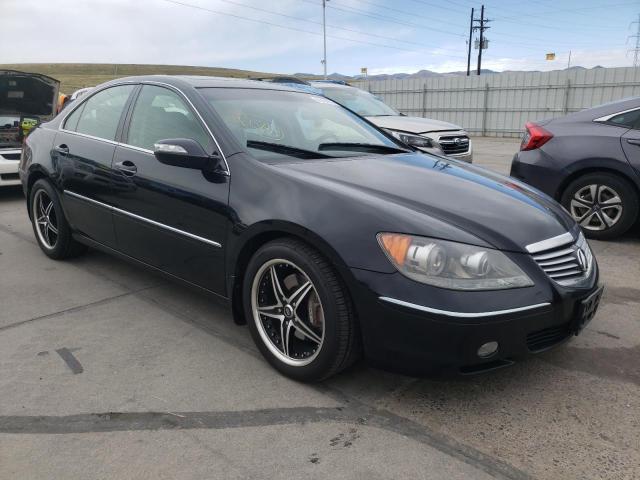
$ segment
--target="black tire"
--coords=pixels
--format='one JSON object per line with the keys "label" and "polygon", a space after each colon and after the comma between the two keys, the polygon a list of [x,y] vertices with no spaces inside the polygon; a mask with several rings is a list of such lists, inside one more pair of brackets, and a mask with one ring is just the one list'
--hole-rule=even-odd
{"label": "black tire", "polygon": [[[593,226],[589,228],[582,226],[583,233],[589,238],[599,240],[606,240],[615,238],[620,236],[629,230],[634,224],[638,218],[639,206],[639,199],[636,191],[632,185],[626,180],[614,174],[603,172],[596,172],[583,175],[570,183],[564,191],[561,198],[561,203],[572,215],[576,221],[579,217],[575,214],[585,210],[572,210],[571,202],[580,191],[591,185],[603,186],[608,188],[615,192],[619,196],[622,209],[621,213],[614,223],[610,226],[606,225],[602,230],[595,230]],[[599,218],[595,218],[594,223],[602,222]]]}
{"label": "black tire", "polygon": [[[87,247],[73,239],[69,225],[66,219],[57,193],[50,183],[44,179],[40,179],[35,182],[30,193],[29,202],[30,214],[35,237],[42,251],[49,257],[53,259],[60,260],[75,257],[85,252]],[[40,216],[36,210],[38,207],[36,200],[40,196],[47,198],[51,201],[53,214],[52,219],[55,223],[57,230],[55,241],[51,240],[51,245],[47,245],[39,233],[38,220]]]}
{"label": "black tire", "polygon": [[[317,250],[298,240],[289,238],[283,238],[266,243],[252,257],[245,272],[242,295],[246,318],[254,341],[266,360],[282,374],[298,381],[315,382],[323,380],[336,374],[354,363],[360,357],[360,337],[351,301],[346,289],[334,268],[330,264]],[[272,352],[260,332],[254,315],[252,305],[252,288],[257,276],[264,265],[276,259],[280,259],[294,263],[311,281],[321,303],[324,316],[324,339],[310,364],[293,366],[286,363]]]}

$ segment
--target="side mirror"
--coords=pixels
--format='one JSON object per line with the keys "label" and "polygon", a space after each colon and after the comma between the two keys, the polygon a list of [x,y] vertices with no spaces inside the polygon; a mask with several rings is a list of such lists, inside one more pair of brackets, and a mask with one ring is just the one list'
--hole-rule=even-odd
{"label": "side mirror", "polygon": [[206,171],[216,171],[219,166],[219,157],[217,154],[209,155],[199,143],[192,139],[181,138],[179,139],[166,139],[160,140],[154,144],[154,155],[159,162],[168,165]]}

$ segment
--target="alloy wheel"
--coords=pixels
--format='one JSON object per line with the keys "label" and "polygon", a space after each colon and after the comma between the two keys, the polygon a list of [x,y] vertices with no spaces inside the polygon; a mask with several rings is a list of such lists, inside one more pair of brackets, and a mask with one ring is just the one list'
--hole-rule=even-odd
{"label": "alloy wheel", "polygon": [[601,231],[610,228],[616,224],[622,216],[623,210],[622,200],[617,192],[612,188],[606,185],[595,184],[591,184],[581,188],[573,194],[570,204],[570,212],[574,219],[585,229],[595,231]]}
{"label": "alloy wheel", "polygon": [[274,355],[285,364],[298,367],[310,364],[318,355],[324,342],[325,332],[324,311],[316,288],[305,272],[291,261],[282,259],[272,259],[261,266],[254,278],[251,293],[251,305],[253,317],[263,342]]}
{"label": "alloy wheel", "polygon": [[33,202],[33,216],[36,223],[36,231],[41,244],[50,250],[54,249],[58,240],[58,223],[53,202],[45,190],[41,189],[36,192]]}

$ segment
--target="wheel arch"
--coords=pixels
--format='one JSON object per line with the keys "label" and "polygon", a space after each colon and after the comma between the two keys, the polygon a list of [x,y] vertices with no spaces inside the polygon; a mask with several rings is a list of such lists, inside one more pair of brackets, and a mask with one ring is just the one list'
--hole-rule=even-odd
{"label": "wheel arch", "polygon": [[47,179],[51,176],[40,166],[34,165],[29,171],[27,178],[26,189],[25,193],[26,195],[27,207],[28,215],[31,220],[31,193],[33,186],[38,180],[43,179]]}
{"label": "wheel arch", "polygon": [[634,177],[634,173],[625,169],[618,168],[617,162],[611,164],[608,162],[603,165],[599,165],[589,164],[573,171],[564,179],[558,187],[554,197],[559,202],[563,194],[566,189],[572,182],[585,175],[595,173],[607,173],[618,177],[629,182],[640,199],[640,187],[638,183],[640,179]]}
{"label": "wheel arch", "polygon": [[[242,303],[242,286],[245,271],[250,259],[260,247],[271,241],[281,238],[290,238],[299,240],[318,250],[334,267],[345,286],[349,295],[353,301],[353,287],[355,280],[349,268],[335,249],[325,240],[320,236],[302,226],[290,222],[280,221],[264,221],[253,225],[242,233],[241,237],[236,240],[237,246],[229,255],[227,263],[227,271],[234,272],[228,278],[227,290],[229,293],[234,322],[238,324],[247,324]],[[353,306],[357,316],[356,304],[352,301]]]}

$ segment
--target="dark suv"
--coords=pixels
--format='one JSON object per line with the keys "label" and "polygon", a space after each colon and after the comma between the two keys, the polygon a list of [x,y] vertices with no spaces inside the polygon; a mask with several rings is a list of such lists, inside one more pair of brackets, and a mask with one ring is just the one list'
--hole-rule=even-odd
{"label": "dark suv", "polygon": [[638,219],[640,195],[640,97],[614,102],[551,120],[527,123],[520,150],[514,157],[510,175],[534,186],[561,202],[583,229],[588,237],[596,239],[610,239],[625,233]]}

